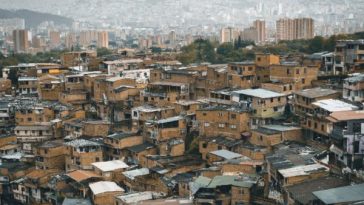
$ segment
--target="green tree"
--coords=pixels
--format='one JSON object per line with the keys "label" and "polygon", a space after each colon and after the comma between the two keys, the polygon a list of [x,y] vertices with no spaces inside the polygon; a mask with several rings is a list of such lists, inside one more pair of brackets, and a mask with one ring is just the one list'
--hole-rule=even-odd
{"label": "green tree", "polygon": [[308,48],[308,53],[313,53],[323,51],[324,47],[324,38],[320,36],[317,36],[315,37],[311,40],[310,40]]}
{"label": "green tree", "polygon": [[152,53],[156,53],[160,54],[162,51],[163,50],[159,47],[151,47],[151,49]]}
{"label": "green tree", "polygon": [[108,55],[112,54],[112,51],[110,49],[106,48],[97,48],[97,56],[99,57]]}

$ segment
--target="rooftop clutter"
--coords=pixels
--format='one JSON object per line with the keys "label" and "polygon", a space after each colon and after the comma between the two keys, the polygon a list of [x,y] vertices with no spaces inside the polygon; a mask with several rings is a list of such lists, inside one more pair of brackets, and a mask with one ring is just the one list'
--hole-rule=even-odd
{"label": "rooftop clutter", "polygon": [[[345,79],[342,91],[333,86],[323,86],[318,67],[304,62],[288,63],[273,54],[256,54],[256,61],[230,63],[225,65],[213,65],[205,64],[183,67],[177,63],[165,65],[160,61],[141,58],[124,59],[102,61],[98,70],[80,70],[71,65],[67,68],[59,67],[57,72],[29,72],[38,66],[13,66],[6,69],[14,69],[20,77],[14,93],[5,92],[0,99],[0,170],[3,175],[0,179],[5,188],[1,194],[8,194],[13,200],[21,203],[106,204],[158,204],[273,204],[352,203],[364,200],[357,194],[363,179],[363,152],[362,124],[364,120],[360,82],[364,79],[358,74]],[[331,195],[350,192],[352,197],[337,198]],[[315,61],[321,53],[309,58]],[[63,61],[73,60],[64,57]]]}

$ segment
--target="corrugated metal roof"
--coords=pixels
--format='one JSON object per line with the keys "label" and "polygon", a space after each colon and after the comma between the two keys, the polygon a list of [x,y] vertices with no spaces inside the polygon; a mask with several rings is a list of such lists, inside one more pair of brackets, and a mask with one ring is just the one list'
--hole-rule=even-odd
{"label": "corrugated metal roof", "polygon": [[66,175],[68,176],[74,180],[78,182],[79,182],[92,178],[101,178],[101,176],[97,175],[95,172],[83,170],[78,170],[71,172]]}
{"label": "corrugated metal roof", "polygon": [[168,123],[171,122],[178,121],[184,118],[183,116],[174,116],[176,117],[172,117],[163,119],[157,121],[158,124]]}
{"label": "corrugated metal roof", "polygon": [[122,174],[128,178],[133,180],[136,178],[134,177],[141,176],[149,174],[149,169],[147,168],[140,168],[142,169],[138,169],[124,172]]}
{"label": "corrugated metal roof", "polygon": [[75,140],[68,142],[67,142],[64,144],[70,146],[75,147],[91,146],[101,146],[101,144],[97,142],[92,141],[83,139],[75,139]]}
{"label": "corrugated metal roof", "polygon": [[208,185],[211,181],[211,179],[207,177],[201,176],[200,176],[194,181],[189,183],[190,191],[191,189],[192,194],[194,194],[202,187],[207,187]]}
{"label": "corrugated metal roof", "polygon": [[225,159],[229,159],[227,160],[232,159],[242,157],[242,155],[237,153],[226,150],[222,149],[224,150],[218,150],[210,152],[212,154],[216,155]]}
{"label": "corrugated metal roof", "polygon": [[124,189],[119,186],[114,182],[108,181],[100,181],[95,183],[89,184],[89,186],[93,194],[95,195],[107,192],[124,192]]}
{"label": "corrugated metal roof", "polygon": [[291,168],[283,169],[279,170],[279,173],[283,175],[282,176],[286,178],[289,177],[299,176],[310,175],[310,173],[318,171],[329,171],[329,168],[323,165],[317,163],[315,164],[306,165],[296,166]]}
{"label": "corrugated metal roof", "polygon": [[314,195],[319,199],[326,204],[333,204],[346,203],[364,201],[364,183],[360,184],[351,186],[347,186],[336,188],[319,191],[313,192]]}
{"label": "corrugated metal roof", "polygon": [[129,167],[126,163],[121,160],[112,160],[114,161],[97,162],[91,164],[96,167],[102,171],[105,172],[107,172],[120,169],[124,169]]}
{"label": "corrugated metal roof", "polygon": [[313,103],[312,104],[317,106],[321,108],[330,112],[345,111],[356,110],[360,109],[357,106],[350,104],[340,100],[332,99],[325,99],[327,100],[323,100],[317,101]]}
{"label": "corrugated metal roof", "polygon": [[80,205],[92,205],[91,201],[89,200],[91,199],[82,199],[84,198],[77,199],[65,198],[62,204],[63,205],[77,205],[75,204]]}
{"label": "corrugated metal roof", "polygon": [[120,196],[117,196],[116,198],[127,204],[132,204],[137,203],[141,201],[149,200],[159,198],[165,195],[162,193],[147,191],[146,191],[144,192],[131,193]]}

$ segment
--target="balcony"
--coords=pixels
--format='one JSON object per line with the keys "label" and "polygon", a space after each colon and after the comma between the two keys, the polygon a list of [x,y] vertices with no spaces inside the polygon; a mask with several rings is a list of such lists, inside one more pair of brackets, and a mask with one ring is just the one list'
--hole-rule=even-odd
{"label": "balcony", "polygon": [[342,140],[346,137],[344,136],[350,134],[346,129],[339,127],[334,127],[330,135],[330,137],[331,137],[337,140]]}
{"label": "balcony", "polygon": [[38,156],[35,158],[36,162],[44,162],[44,158],[40,156]]}
{"label": "balcony", "polygon": [[161,92],[154,92],[146,91],[142,91],[141,93],[143,97],[162,97],[166,98],[167,97],[167,93]]}

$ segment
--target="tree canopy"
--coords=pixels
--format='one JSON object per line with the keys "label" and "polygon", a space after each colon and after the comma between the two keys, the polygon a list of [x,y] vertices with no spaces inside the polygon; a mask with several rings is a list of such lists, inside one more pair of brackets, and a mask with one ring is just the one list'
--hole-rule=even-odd
{"label": "tree canopy", "polygon": [[199,63],[205,62],[216,63],[225,63],[234,61],[238,61],[249,60],[249,58],[255,58],[248,52],[249,51],[242,49],[248,45],[255,45],[251,42],[243,41],[239,40],[233,44],[234,43],[225,43],[218,45],[217,43],[211,42],[209,40],[199,39],[187,46],[186,46],[181,49],[181,54],[176,58],[184,64]]}

